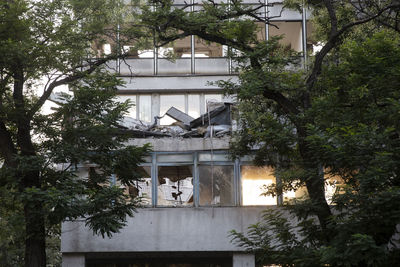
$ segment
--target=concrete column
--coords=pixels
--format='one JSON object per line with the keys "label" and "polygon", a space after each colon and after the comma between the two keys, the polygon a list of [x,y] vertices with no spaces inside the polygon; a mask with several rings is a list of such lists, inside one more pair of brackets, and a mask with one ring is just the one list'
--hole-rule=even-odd
{"label": "concrete column", "polygon": [[233,254],[233,267],[255,267],[255,256],[256,255],[252,254],[236,253],[238,254]]}
{"label": "concrete column", "polygon": [[65,252],[62,256],[62,267],[85,267],[85,255],[83,254],[74,254],[76,253],[70,254],[65,254]]}

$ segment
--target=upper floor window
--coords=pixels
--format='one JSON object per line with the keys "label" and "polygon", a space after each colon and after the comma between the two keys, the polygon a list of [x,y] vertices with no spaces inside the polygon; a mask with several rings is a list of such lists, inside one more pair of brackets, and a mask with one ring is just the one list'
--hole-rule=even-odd
{"label": "upper floor window", "polygon": [[153,122],[155,116],[164,116],[160,121],[160,125],[171,125],[176,120],[164,114],[172,107],[173,107],[189,115],[194,119],[207,112],[209,106],[214,102],[221,102],[225,101],[230,102],[231,98],[226,98],[221,94],[196,94],[188,93],[186,94],[149,94],[127,95],[118,95],[116,99],[117,101],[122,102],[128,100],[134,105],[129,108],[127,115],[132,118],[140,120],[144,122]]}

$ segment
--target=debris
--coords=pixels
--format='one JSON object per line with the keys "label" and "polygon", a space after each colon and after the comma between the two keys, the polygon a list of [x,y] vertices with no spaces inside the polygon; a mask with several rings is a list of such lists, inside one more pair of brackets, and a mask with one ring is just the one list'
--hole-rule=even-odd
{"label": "debris", "polygon": [[207,130],[205,134],[204,137],[216,136],[216,137],[224,135],[221,133],[227,133],[231,131],[231,126],[229,125],[216,125],[214,126],[209,126],[208,125]]}
{"label": "debris", "polygon": [[[152,124],[143,122],[129,117],[124,117],[118,127],[125,133],[131,134],[133,138],[162,137],[181,137],[185,138],[194,137],[220,137],[230,133],[232,130],[231,109],[232,103],[226,103],[216,102],[208,105],[209,111],[206,113],[195,119],[183,112],[173,107],[168,110],[164,116],[155,116]],[[159,125],[158,120],[167,115],[177,120],[169,126]]]}
{"label": "debris", "polygon": [[[202,115],[198,118],[190,122],[190,127],[192,128],[196,128],[200,126],[209,125],[231,125],[231,103],[224,103],[224,105],[216,108]],[[209,116],[210,118],[210,124],[209,121]]]}
{"label": "debris", "polygon": [[172,107],[166,112],[166,116],[167,115],[176,120],[180,122],[182,122],[186,125],[189,126],[190,122],[194,120],[195,119],[185,113],[179,110],[174,107]]}

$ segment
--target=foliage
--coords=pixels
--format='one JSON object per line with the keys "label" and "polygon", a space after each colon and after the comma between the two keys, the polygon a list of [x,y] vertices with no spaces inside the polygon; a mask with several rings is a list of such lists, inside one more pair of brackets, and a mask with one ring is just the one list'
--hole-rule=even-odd
{"label": "foliage", "polygon": [[[397,32],[399,4],[391,1],[364,1],[360,4],[353,1],[305,1],[313,10],[316,32],[314,39],[322,44],[322,49],[314,55],[309,55],[309,65],[304,69],[300,68],[295,53],[281,47],[277,38],[266,41],[257,40],[254,20],[274,24],[268,19],[259,14],[264,5],[244,6],[241,1],[231,1],[229,5],[218,5],[213,1],[205,1],[204,9],[189,13],[173,8],[169,0],[153,0],[154,9],[145,11],[142,15],[143,21],[153,28],[157,46],[190,35],[196,35],[208,41],[232,47],[231,59],[238,62],[239,82],[223,81],[218,83],[230,94],[235,94],[239,102],[239,128],[232,142],[232,153],[236,156],[254,153],[256,164],[274,166],[279,182],[266,193],[280,194],[284,191],[306,188],[308,194],[304,200],[297,200],[287,204],[288,211],[283,214],[267,211],[262,221],[250,228],[248,234],[234,232],[233,237],[238,244],[256,252],[259,264],[282,264],[286,266],[319,266],[323,265],[366,266],[394,266],[399,251],[393,247],[393,236],[397,231],[396,226],[399,221],[399,194],[398,157],[399,137],[398,120],[399,56]],[[329,204],[325,197],[324,188],[329,178],[337,179],[337,191]],[[303,1],[291,0],[285,2],[286,7],[302,9]]]}
{"label": "foliage", "polygon": [[[331,202],[334,212],[330,219],[329,230],[336,234],[327,241],[320,235],[321,231],[315,221],[310,219],[309,201],[293,203],[286,208],[300,221],[295,223],[288,220],[288,213],[285,217],[280,212],[266,211],[262,222],[250,227],[247,236],[237,232],[233,233],[234,240],[240,245],[256,251],[260,255],[258,259],[261,264],[272,263],[301,266],[321,265],[354,266],[393,266],[398,259],[399,251],[393,247],[398,243],[393,235],[397,232],[396,226],[400,218],[400,210],[398,206],[400,199],[400,183],[398,170],[399,128],[398,119],[399,109],[399,37],[387,31],[380,31],[360,43],[350,40],[342,45],[339,54],[340,64],[326,65],[316,87],[318,92],[313,99],[313,108],[308,112],[315,119],[314,124],[308,126],[309,134],[307,138],[316,159],[324,163],[326,178],[333,177],[339,180],[337,190]],[[274,127],[275,120],[264,119],[265,114],[257,116],[257,122],[251,119],[258,110],[243,110],[242,119],[246,122],[246,140],[263,141],[269,144],[279,144],[281,139],[293,141],[290,130],[286,136],[282,124],[278,124],[283,129]],[[292,188],[294,171],[285,176],[281,172],[282,182],[286,188]],[[286,146],[282,151],[290,151]],[[259,126],[264,122],[266,126]]]}
{"label": "foliage", "polygon": [[[125,225],[125,217],[133,215],[139,200],[130,198],[119,186],[128,185],[138,178],[137,166],[149,151],[149,146],[140,147],[126,146],[127,135],[118,125],[123,115],[129,107],[129,103],[116,103],[113,99],[121,81],[107,71],[107,63],[124,58],[127,54],[116,46],[115,40],[119,35],[121,46],[135,39],[145,39],[146,31],[140,34],[138,30],[118,30],[116,26],[129,17],[122,1],[108,0],[63,0],[43,1],[13,0],[3,2],[0,7],[0,103],[0,197],[2,205],[0,215],[1,237],[1,264],[15,267],[25,260],[25,266],[46,266],[45,255],[46,241],[49,248],[54,244],[53,236],[58,234],[60,222],[67,219],[83,218],[88,226],[97,234],[110,235]],[[57,101],[58,105],[52,113],[44,115],[41,110],[45,102],[62,86],[69,86],[70,94],[65,94]],[[118,185],[111,186],[108,181],[111,174],[117,174],[120,179]],[[102,53],[100,47],[105,43],[112,43],[111,54]],[[78,173],[80,167],[90,164],[93,168],[90,174]]]}

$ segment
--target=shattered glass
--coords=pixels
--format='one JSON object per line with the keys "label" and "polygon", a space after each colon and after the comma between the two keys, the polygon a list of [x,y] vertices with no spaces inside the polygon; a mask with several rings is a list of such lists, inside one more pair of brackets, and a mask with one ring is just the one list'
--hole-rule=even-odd
{"label": "shattered glass", "polygon": [[158,168],[157,205],[162,206],[193,206],[193,165],[188,165],[186,166],[159,166]]}

